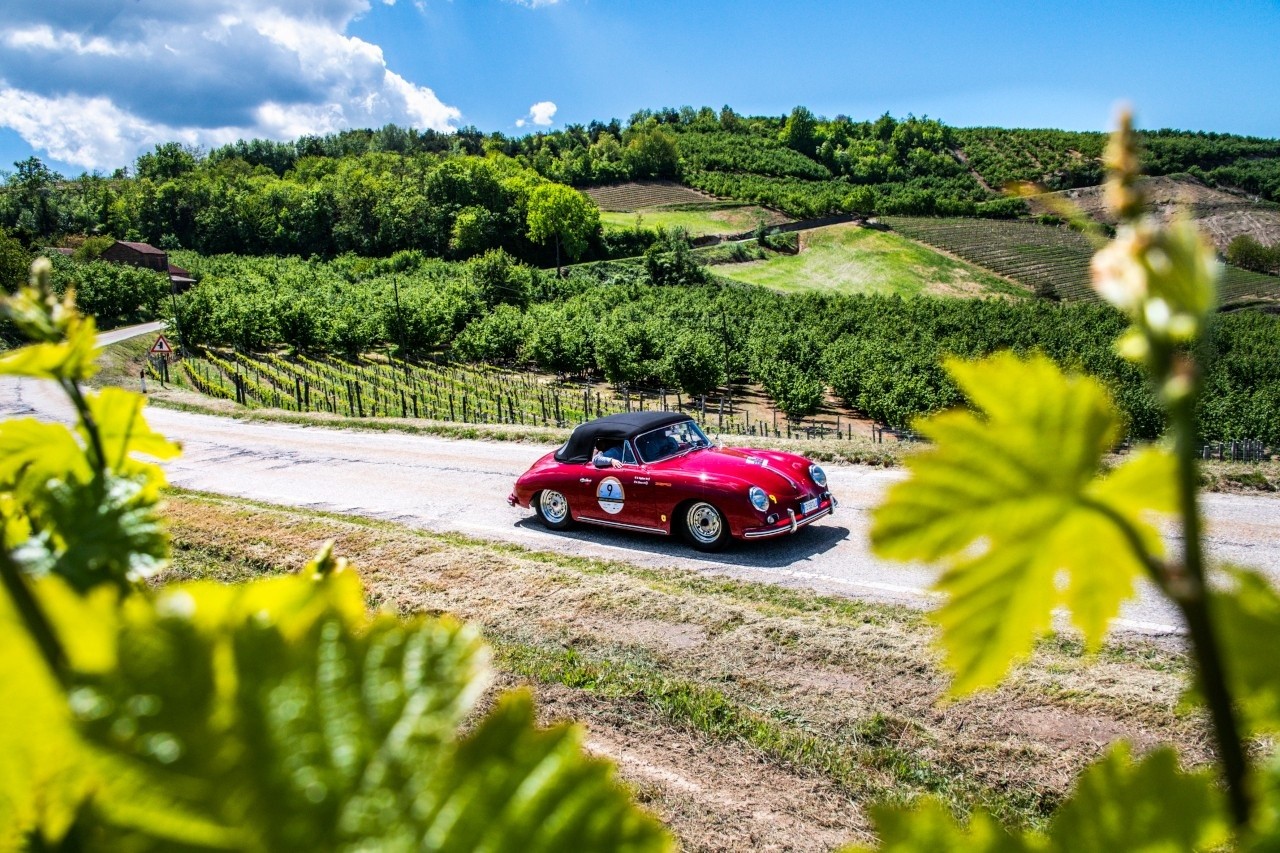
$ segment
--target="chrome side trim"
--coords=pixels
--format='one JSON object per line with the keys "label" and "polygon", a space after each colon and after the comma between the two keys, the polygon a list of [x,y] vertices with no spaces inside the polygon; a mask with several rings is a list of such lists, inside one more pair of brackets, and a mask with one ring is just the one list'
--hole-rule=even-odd
{"label": "chrome side trim", "polygon": [[669,535],[668,531],[662,528],[637,525],[605,520],[582,517],[576,517],[576,521],[604,526],[627,529],[644,532],[659,533],[665,535]]}
{"label": "chrome side trim", "polygon": [[832,507],[826,507],[802,519],[792,518],[792,525],[771,529],[748,531],[744,532],[743,538],[748,539],[766,538],[779,535],[793,533],[799,528],[828,515],[832,514]]}

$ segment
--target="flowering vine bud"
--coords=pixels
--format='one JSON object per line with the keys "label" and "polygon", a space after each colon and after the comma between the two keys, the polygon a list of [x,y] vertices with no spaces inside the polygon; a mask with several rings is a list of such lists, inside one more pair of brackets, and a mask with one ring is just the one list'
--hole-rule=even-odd
{"label": "flowering vine bud", "polygon": [[1133,131],[1131,113],[1125,108],[1118,117],[1119,126],[1111,136],[1104,154],[1104,163],[1109,173],[1104,189],[1106,205],[1122,222],[1135,220],[1143,214],[1144,197],[1137,187],[1140,170],[1136,138]]}

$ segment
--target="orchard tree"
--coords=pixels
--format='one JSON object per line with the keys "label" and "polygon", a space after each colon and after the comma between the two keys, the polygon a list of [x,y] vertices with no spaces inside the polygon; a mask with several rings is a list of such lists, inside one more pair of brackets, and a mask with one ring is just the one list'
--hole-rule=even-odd
{"label": "orchard tree", "polygon": [[820,377],[790,361],[776,361],[767,366],[762,377],[763,386],[778,408],[789,420],[796,422],[817,412],[823,401],[825,389]]}
{"label": "orchard tree", "polygon": [[676,228],[661,233],[660,238],[649,246],[644,255],[646,271],[654,284],[661,286],[703,284],[710,278],[707,271],[693,253],[688,233],[683,228]]}
{"label": "orchard tree", "polygon": [[528,205],[528,238],[537,244],[555,239],[557,276],[562,273],[561,250],[574,259],[581,256],[588,246],[590,238],[600,231],[599,209],[583,194],[563,184],[547,183],[535,188],[530,195]]}
{"label": "orchard tree", "polygon": [[531,269],[518,262],[502,248],[490,250],[466,262],[466,267],[477,294],[488,309],[505,303],[522,308],[528,304],[533,286]]}
{"label": "orchard tree", "polygon": [[664,373],[672,378],[686,394],[692,397],[702,397],[718,388],[725,376],[725,353],[721,342],[705,331],[694,329],[686,329],[675,335],[666,348]]}

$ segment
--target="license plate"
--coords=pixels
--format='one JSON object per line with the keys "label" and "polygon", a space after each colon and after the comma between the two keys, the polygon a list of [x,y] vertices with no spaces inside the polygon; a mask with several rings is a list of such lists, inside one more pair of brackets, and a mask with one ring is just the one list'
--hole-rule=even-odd
{"label": "license plate", "polygon": [[801,513],[806,515],[816,510],[819,505],[819,499],[816,498],[806,501],[801,504]]}

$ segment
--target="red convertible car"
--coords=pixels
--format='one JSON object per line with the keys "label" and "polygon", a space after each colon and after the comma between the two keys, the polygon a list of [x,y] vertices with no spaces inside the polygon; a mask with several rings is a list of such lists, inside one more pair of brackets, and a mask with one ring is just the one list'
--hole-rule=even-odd
{"label": "red convertible car", "polygon": [[709,552],[723,547],[729,538],[756,539],[791,533],[832,512],[836,505],[823,470],[802,456],[770,450],[716,447],[687,415],[663,412],[637,412],[607,416],[578,426],[563,447],[541,458],[517,481],[507,503],[533,508],[544,525],[557,531],[577,522],[663,534],[683,534],[694,547]]}

